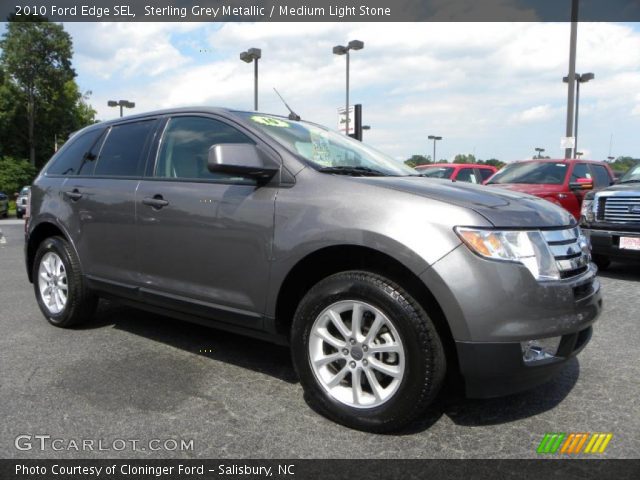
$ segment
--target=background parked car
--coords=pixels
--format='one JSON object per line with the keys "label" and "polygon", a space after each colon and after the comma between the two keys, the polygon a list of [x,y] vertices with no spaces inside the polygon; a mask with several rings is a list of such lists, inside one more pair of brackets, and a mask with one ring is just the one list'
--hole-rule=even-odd
{"label": "background parked car", "polygon": [[5,193],[1,192],[0,193],[0,216],[4,217],[5,219],[8,215],[8,197]]}
{"label": "background parked car", "polygon": [[414,168],[424,176],[435,178],[440,178],[472,183],[479,184],[483,183],[498,170],[494,167],[489,165],[467,164],[431,164],[429,165],[421,165]]}
{"label": "background parked car", "polygon": [[602,269],[608,268],[612,258],[623,259],[640,259],[640,163],[633,167],[619,180],[618,184],[598,192],[588,192],[585,196],[582,208],[581,225],[585,234],[590,237],[594,261]]}
{"label": "background parked car", "polygon": [[500,187],[541,197],[568,210],[576,219],[580,218],[581,205],[586,192],[592,190],[599,190],[608,187],[614,183],[614,176],[609,166],[604,162],[570,159],[563,160],[543,159],[538,159],[511,163],[507,165],[488,180],[486,184]]}
{"label": "background parked car", "polygon": [[30,186],[24,186],[21,190],[16,200],[16,215],[18,219],[22,219],[26,211],[28,200],[28,195],[30,190]]}

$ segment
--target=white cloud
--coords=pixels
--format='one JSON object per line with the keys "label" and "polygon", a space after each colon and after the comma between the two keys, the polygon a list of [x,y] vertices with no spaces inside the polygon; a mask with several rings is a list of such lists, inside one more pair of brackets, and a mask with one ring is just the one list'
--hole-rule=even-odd
{"label": "white cloud", "polygon": [[553,109],[551,105],[546,104],[544,105],[540,105],[529,108],[521,112],[517,113],[512,116],[512,120],[517,123],[527,123],[538,122],[550,119],[559,112],[557,110]]}

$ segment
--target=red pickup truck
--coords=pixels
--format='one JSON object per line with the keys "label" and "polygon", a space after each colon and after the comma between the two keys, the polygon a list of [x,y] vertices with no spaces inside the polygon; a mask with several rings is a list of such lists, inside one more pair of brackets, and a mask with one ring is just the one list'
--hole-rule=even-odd
{"label": "red pickup truck", "polygon": [[510,163],[487,180],[486,185],[500,187],[541,197],[564,208],[579,219],[582,201],[586,192],[590,190],[599,190],[614,184],[614,175],[607,163],[595,161],[578,159],[555,160],[551,159],[535,159]]}
{"label": "red pickup truck", "polygon": [[483,183],[498,170],[491,165],[469,164],[447,164],[439,163],[437,164],[432,164],[416,166],[415,169],[419,171],[423,176],[433,178],[451,179],[453,181],[459,181],[479,184]]}

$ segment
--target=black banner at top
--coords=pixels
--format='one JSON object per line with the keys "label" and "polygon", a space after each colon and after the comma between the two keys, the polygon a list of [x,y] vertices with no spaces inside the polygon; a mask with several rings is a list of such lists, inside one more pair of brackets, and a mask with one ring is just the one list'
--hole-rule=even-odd
{"label": "black banner at top", "polygon": [[[0,18],[7,19],[12,13],[20,18],[38,15],[53,21],[76,22],[112,21],[141,22],[226,22],[230,21],[249,22],[368,22],[372,21],[395,22],[409,22],[452,21],[463,22],[486,21],[512,22],[553,21],[569,21],[572,0],[301,0],[28,0],[0,0]],[[579,21],[602,21],[635,22],[640,21],[640,0],[579,0]]]}

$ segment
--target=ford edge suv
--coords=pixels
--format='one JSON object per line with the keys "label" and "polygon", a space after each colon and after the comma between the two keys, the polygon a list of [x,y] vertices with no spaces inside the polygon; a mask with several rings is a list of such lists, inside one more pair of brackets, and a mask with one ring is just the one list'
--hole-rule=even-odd
{"label": "ford edge suv", "polygon": [[468,396],[489,397],[523,390],[545,382],[588,343],[602,304],[600,286],[585,238],[572,215],[545,200],[511,191],[421,178],[415,171],[357,141],[310,123],[279,116],[211,108],[189,108],[149,113],[97,124],[76,133],[52,158],[32,185],[25,242],[26,268],[40,309],[50,324],[66,328],[89,320],[101,296],[155,312],[288,345],[301,383],[314,408],[333,420],[354,428],[377,432],[400,429],[421,415],[436,396],[446,375],[461,376]]}

